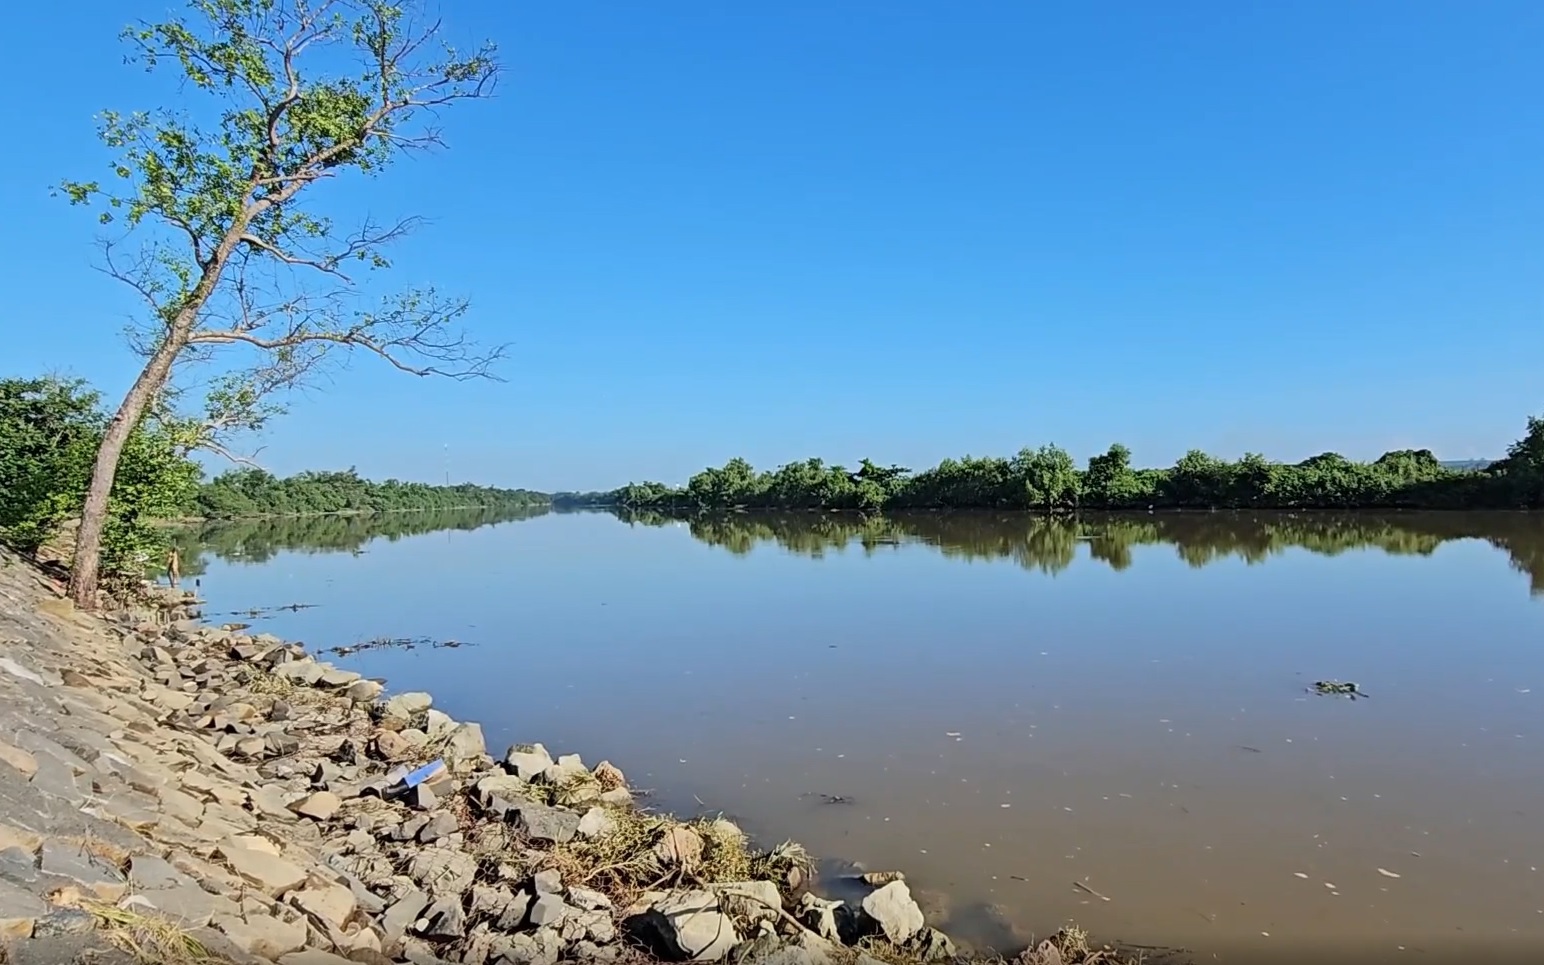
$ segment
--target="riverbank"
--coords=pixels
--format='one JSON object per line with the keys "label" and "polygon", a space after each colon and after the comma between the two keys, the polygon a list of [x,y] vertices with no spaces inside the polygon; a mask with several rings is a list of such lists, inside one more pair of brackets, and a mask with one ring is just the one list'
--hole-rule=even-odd
{"label": "riverbank", "polygon": [[[294,644],[201,623],[191,597],[161,596],[150,606],[100,616],[72,611],[53,580],[12,554],[0,550],[0,929],[8,964],[66,962],[93,950],[122,961],[194,961],[201,957],[245,965],[332,965],[342,961],[530,965],[572,961],[899,962],[985,960],[927,924],[902,875],[893,871],[843,883],[855,893],[845,900],[824,898],[808,855],[791,842],[763,851],[723,818],[683,822],[642,809],[620,768],[524,744],[490,757],[479,725],[454,721],[422,693],[383,694],[382,684],[315,660]],[[1027,963],[1114,960],[1067,931],[1020,957]]]}

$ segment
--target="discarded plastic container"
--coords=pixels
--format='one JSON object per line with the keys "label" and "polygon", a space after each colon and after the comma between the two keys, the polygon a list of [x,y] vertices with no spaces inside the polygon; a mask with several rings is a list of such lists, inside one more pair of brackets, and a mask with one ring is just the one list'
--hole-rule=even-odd
{"label": "discarded plastic container", "polygon": [[388,785],[381,796],[386,799],[394,799],[403,796],[412,788],[435,779],[446,773],[447,768],[443,759],[437,759],[410,771],[404,766],[396,768],[387,775]]}

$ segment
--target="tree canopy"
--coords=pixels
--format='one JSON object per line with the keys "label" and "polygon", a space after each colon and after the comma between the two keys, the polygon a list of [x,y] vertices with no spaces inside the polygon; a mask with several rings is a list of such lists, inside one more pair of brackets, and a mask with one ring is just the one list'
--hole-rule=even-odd
{"label": "tree canopy", "polygon": [[856,470],[812,458],[760,472],[740,457],[693,475],[682,488],[656,482],[631,483],[591,502],[630,508],[687,512],[721,510],[813,510],[1008,509],[1065,512],[1078,510],[1267,508],[1298,509],[1544,507],[1544,419],[1530,419],[1524,437],[1510,448],[1506,458],[1480,469],[1450,469],[1428,449],[1391,451],[1370,462],[1358,462],[1327,452],[1296,463],[1275,462],[1253,452],[1233,462],[1192,449],[1168,468],[1134,468],[1129,448],[1117,443],[1079,469],[1071,455],[1053,444],[1024,450],[1009,458],[964,456],[915,473],[898,466],[883,467],[865,458]]}
{"label": "tree canopy", "polygon": [[307,471],[282,479],[260,469],[229,470],[201,487],[191,503],[190,514],[209,519],[246,517],[468,509],[522,509],[548,505],[552,499],[545,494],[523,489],[502,489],[465,483],[443,486],[389,479],[378,483],[361,477],[352,468],[345,471]]}
{"label": "tree canopy", "polygon": [[[91,475],[93,458],[109,420],[98,394],[79,380],[45,377],[33,379],[0,379],[0,540],[26,553],[36,553],[57,536],[65,524],[79,516]],[[196,492],[201,470],[186,457],[176,422],[152,417],[141,423],[128,438],[110,496],[102,546],[102,570],[115,582],[144,573],[146,563],[164,547],[164,534],[154,523],[178,514]]]}

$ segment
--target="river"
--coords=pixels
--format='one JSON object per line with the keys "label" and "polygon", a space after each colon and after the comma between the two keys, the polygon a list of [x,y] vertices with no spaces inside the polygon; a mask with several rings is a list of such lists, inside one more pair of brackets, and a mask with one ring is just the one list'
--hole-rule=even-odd
{"label": "river", "polygon": [[[257,614],[253,626],[322,649],[383,637],[465,642],[467,646],[366,650],[337,660],[401,690],[427,689],[450,714],[483,722],[491,749],[521,740],[616,763],[665,810],[724,811],[762,838],[795,837],[816,853],[877,870],[902,868],[942,927],[969,940],[1006,948],[1073,918],[1098,936],[1197,949],[1269,947],[1285,938],[1431,951],[1481,939],[1544,943],[1544,516],[1521,514],[1284,515],[1200,514],[1045,520],[1019,514],[930,515],[883,520],[797,516],[685,522],[560,512],[516,519],[460,514],[251,522],[186,533],[185,572],[199,578],[211,615],[300,603],[310,608]],[[1359,701],[1307,693],[1316,679],[1354,680],[1369,696]]]}

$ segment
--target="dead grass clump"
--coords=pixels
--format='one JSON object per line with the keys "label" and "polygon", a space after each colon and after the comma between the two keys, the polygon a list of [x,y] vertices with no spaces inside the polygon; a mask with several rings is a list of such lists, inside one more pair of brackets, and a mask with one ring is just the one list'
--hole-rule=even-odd
{"label": "dead grass clump", "polygon": [[1128,955],[1108,946],[1092,947],[1086,932],[1075,926],[1066,926],[1048,938],[1027,949],[1014,959],[1012,965],[1138,965],[1143,960],[1141,955]]}
{"label": "dead grass clump", "polygon": [[[751,851],[743,831],[723,818],[701,818],[686,823],[632,808],[607,809],[615,824],[609,832],[592,839],[577,839],[548,849],[539,866],[560,871],[566,881],[603,892],[624,908],[646,891],[661,887],[683,887],[767,878],[776,882],[782,891],[791,877],[806,882],[813,864],[800,846],[788,842],[763,855]],[[661,859],[660,844],[674,832],[687,831],[702,843],[701,853],[685,863]]]}
{"label": "dead grass clump", "polygon": [[85,907],[96,918],[104,936],[109,943],[145,965],[185,965],[216,961],[203,945],[176,924],[164,918],[118,907],[92,904]]}
{"label": "dead grass clump", "polygon": [[760,880],[774,881],[785,898],[790,899],[798,894],[812,879],[815,867],[814,859],[802,845],[792,841],[786,841],[767,852],[752,855],[750,877]]}
{"label": "dead grass clump", "polygon": [[916,954],[892,944],[883,938],[870,936],[859,940],[855,945],[849,947],[852,961],[865,957],[892,965],[918,965],[920,958]]}
{"label": "dead grass clump", "polygon": [[518,830],[506,824],[498,822],[474,822],[465,833],[465,847],[482,865],[493,868],[517,860],[525,845],[523,837]]}
{"label": "dead grass clump", "polygon": [[289,699],[300,689],[295,682],[272,674],[254,667],[250,667],[237,676],[237,682],[249,692],[279,698]]}
{"label": "dead grass clump", "polygon": [[688,828],[697,834],[703,843],[703,851],[695,872],[704,882],[717,883],[750,880],[753,876],[753,856],[749,850],[746,836],[736,825],[722,818],[700,818],[686,824]]}
{"label": "dead grass clump", "polygon": [[662,880],[662,869],[653,848],[670,820],[640,811],[619,809],[610,812],[615,824],[611,831],[592,839],[577,839],[557,846],[547,853],[542,866],[559,870],[566,881],[604,892],[620,905],[630,904],[640,893]]}
{"label": "dead grass clump", "polygon": [[587,772],[577,775],[559,784],[532,784],[532,788],[541,790],[548,804],[557,806],[572,807],[596,801],[604,789],[599,781],[593,774]]}

